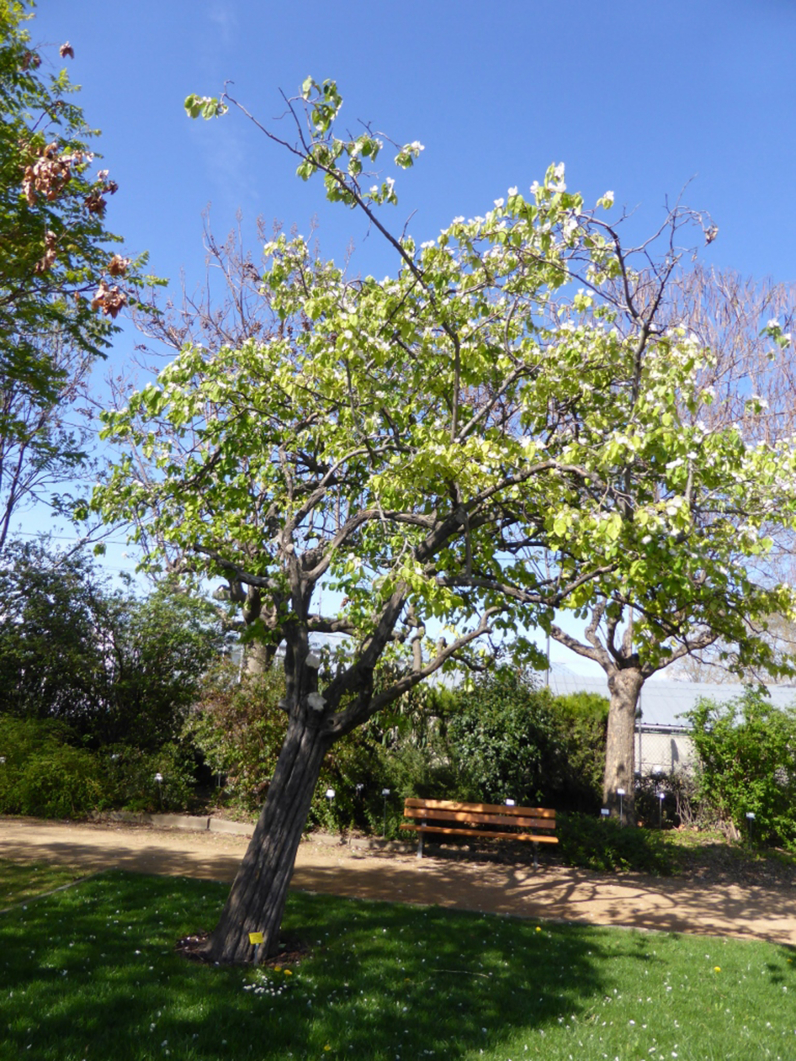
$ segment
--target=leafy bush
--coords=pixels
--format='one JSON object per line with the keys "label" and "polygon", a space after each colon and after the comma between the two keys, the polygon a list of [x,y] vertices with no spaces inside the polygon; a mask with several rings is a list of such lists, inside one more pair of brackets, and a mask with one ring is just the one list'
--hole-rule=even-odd
{"label": "leafy bush", "polygon": [[[287,728],[287,717],[278,704],[284,695],[284,676],[274,668],[260,676],[250,676],[240,682],[236,668],[224,662],[209,675],[201,699],[192,711],[185,728],[185,736],[194,744],[212,773],[225,778],[220,798],[223,805],[246,817],[256,815],[263,805]],[[373,828],[381,818],[381,794],[384,772],[379,734],[366,725],[335,744],[324,761],[308,819],[309,826],[337,831],[354,825]],[[336,795],[330,801],[325,794],[330,788]]]}
{"label": "leafy bush", "polygon": [[91,752],[73,745],[74,735],[65,724],[53,721],[23,720],[0,714],[0,755],[4,760],[0,766],[0,813],[27,815],[48,818],[80,817],[111,805],[102,768]]}
{"label": "leafy bush", "polygon": [[[699,787],[700,797],[714,807],[720,820],[731,827],[736,836],[744,836],[756,843],[779,843],[796,848],[796,710],[775,708],[759,691],[747,689],[742,696],[726,704],[719,704],[709,699],[701,699],[687,715],[693,727],[693,740],[700,759]],[[752,828],[747,816],[754,814]]]}
{"label": "leafy bush", "polygon": [[[194,807],[196,800],[196,763],[189,749],[178,743],[163,744],[156,752],[147,752],[124,744],[105,748],[95,754],[102,758],[108,796],[113,806],[132,811],[153,813],[187,811]],[[159,782],[155,779],[158,775],[163,779]]]}
{"label": "leafy bush", "polygon": [[555,723],[547,691],[537,689],[527,677],[508,667],[497,669],[478,683],[474,689],[460,694],[448,726],[449,751],[457,776],[456,797],[480,802],[503,803],[508,797],[522,805],[544,804],[551,790],[560,786],[564,749],[561,733]]}
{"label": "leafy bush", "polygon": [[[595,809],[599,804],[608,701],[591,695],[555,698],[522,673],[501,667],[469,689],[450,690],[428,687],[415,691],[332,747],[324,762],[309,816],[309,826],[333,830],[355,826],[377,834],[398,835],[405,796],[499,802],[509,797],[526,804],[543,804],[563,809]],[[284,678],[277,669],[240,682],[236,669],[225,663],[209,674],[201,699],[190,714],[184,733],[197,749],[210,772],[225,778],[220,802],[232,811],[251,818],[262,807],[286,730],[286,716],[278,705],[284,694]],[[330,801],[325,794],[330,787],[336,794]]]}
{"label": "leafy bush", "polygon": [[199,701],[188,716],[183,735],[192,742],[213,774],[224,776],[224,801],[238,811],[250,816],[262,806],[270,779],[273,774],[286,729],[286,716],[278,705],[284,693],[284,680],[281,674],[273,669],[260,676],[251,676],[240,682],[237,668],[225,660],[213,668],[206,678]]}
{"label": "leafy bush", "polygon": [[660,875],[669,875],[677,869],[676,855],[672,847],[667,844],[659,831],[640,828],[623,828],[616,819],[603,819],[581,814],[560,814],[557,819],[558,852],[566,864],[598,871],[613,872],[617,870],[642,872]]}
{"label": "leafy bush", "polygon": [[594,693],[579,692],[572,694],[553,697],[550,705],[563,756],[557,775],[558,788],[550,787],[550,802],[559,810],[596,813],[602,804],[602,791],[609,706],[608,698]]}
{"label": "leafy bush", "polygon": [[[190,808],[195,788],[194,763],[190,754],[180,746],[168,744],[154,753],[146,753],[125,745],[93,751],[79,746],[79,740],[73,730],[57,720],[18,719],[0,714],[0,755],[5,760],[0,766],[0,813],[30,815],[44,818],[85,817],[92,813],[118,807],[136,811],[181,810]],[[158,772],[164,779],[159,786],[154,779]]]}
{"label": "leafy bush", "polygon": [[507,797],[527,805],[545,805],[567,810],[595,811],[600,805],[608,706],[607,699],[587,693],[555,698],[546,688],[538,688],[534,677],[506,667],[499,668],[476,684],[472,690],[455,694],[448,727],[449,755],[457,777],[453,787],[460,798],[503,803]]}

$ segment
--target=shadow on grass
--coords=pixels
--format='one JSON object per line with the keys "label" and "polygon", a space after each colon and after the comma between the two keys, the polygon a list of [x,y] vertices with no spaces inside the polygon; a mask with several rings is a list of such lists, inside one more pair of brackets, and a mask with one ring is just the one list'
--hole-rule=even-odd
{"label": "shadow on grass", "polygon": [[[496,917],[300,894],[291,895],[284,928],[285,936],[305,939],[314,949],[311,957],[288,973],[244,968],[212,968],[189,962],[173,951],[177,937],[213,925],[226,895],[227,886],[182,879],[165,879],[112,872],[3,916],[0,922],[1,1025],[6,1029],[0,1057],[72,1058],[247,1058],[324,1057],[414,1059],[433,1055],[455,1058],[494,1046],[519,1030],[541,1029],[582,1014],[593,998],[610,990],[599,933],[581,926],[548,926]],[[642,963],[654,961],[642,938],[623,933],[619,948]]]}

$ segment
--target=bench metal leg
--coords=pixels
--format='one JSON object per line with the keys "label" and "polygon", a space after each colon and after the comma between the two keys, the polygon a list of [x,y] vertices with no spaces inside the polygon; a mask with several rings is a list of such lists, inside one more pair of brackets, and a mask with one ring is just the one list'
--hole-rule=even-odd
{"label": "bench metal leg", "polygon": [[418,832],[418,845],[417,858],[423,858],[424,842],[424,836],[422,832]]}
{"label": "bench metal leg", "polygon": [[538,869],[538,842],[534,841],[533,843],[534,855],[534,869]]}

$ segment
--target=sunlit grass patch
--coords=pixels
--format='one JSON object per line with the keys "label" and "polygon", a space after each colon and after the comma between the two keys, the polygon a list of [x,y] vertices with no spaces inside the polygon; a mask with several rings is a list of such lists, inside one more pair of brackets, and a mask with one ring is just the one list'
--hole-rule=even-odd
{"label": "sunlit grass patch", "polygon": [[42,863],[17,862],[0,858],[0,911],[14,905],[70,883],[85,875],[85,871],[79,869]]}
{"label": "sunlit grass patch", "polygon": [[0,921],[0,1058],[34,1057],[46,1061],[113,1059],[330,1058],[375,1061],[421,1061],[425,1058],[512,1061],[528,1058],[550,1061],[637,1061],[780,1058],[796,1059],[796,956],[790,949],[768,944],[547,923],[302,894],[291,895],[283,938],[308,943],[312,953],[298,965],[275,968],[217,968],[188,961],[174,950],[177,939],[213,925],[228,890],[224,885],[110,872],[7,914]]}

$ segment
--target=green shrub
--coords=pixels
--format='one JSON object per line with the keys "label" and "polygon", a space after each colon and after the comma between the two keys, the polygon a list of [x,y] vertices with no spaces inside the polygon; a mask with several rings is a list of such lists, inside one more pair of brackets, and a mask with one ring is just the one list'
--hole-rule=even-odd
{"label": "green shrub", "polygon": [[[146,752],[127,745],[108,746],[96,754],[103,759],[107,793],[113,805],[130,811],[152,813],[185,811],[193,809],[196,799],[196,765],[192,753],[184,745],[169,743],[153,752]],[[156,781],[158,774],[162,780]]]}
{"label": "green shrub", "polygon": [[95,755],[70,743],[75,735],[62,723],[46,720],[23,720],[0,714],[0,755],[5,760],[0,766],[0,813],[28,815],[46,818],[84,817],[96,809],[103,809],[111,804],[103,771]]}
{"label": "green shrub", "polygon": [[603,819],[581,814],[560,814],[557,819],[558,853],[566,864],[598,871],[613,872],[617,870],[642,872],[667,876],[677,869],[677,861],[673,848],[667,844],[659,831],[642,828],[623,828],[617,820],[608,818]]}
{"label": "green shrub", "polygon": [[[156,752],[145,753],[126,744],[93,751],[77,746],[77,737],[69,727],[55,720],[22,720],[0,714],[0,754],[5,760],[0,766],[0,813],[48,817],[85,817],[96,812],[118,807],[136,811],[181,810],[190,808],[195,788],[194,763],[187,749],[168,743]],[[159,786],[154,779],[159,772],[164,780]]]}
{"label": "green shrub", "polygon": [[562,756],[553,783],[547,787],[549,802],[559,810],[596,813],[601,806],[609,705],[608,698],[594,693],[579,692],[574,694],[552,697],[551,702],[552,721],[557,733]]}
{"label": "green shrub", "polygon": [[[796,710],[775,708],[759,691],[747,689],[742,696],[724,705],[702,698],[687,715],[693,725],[693,740],[700,759],[699,797],[715,808],[718,818],[740,835],[758,844],[768,843],[796,847]],[[755,815],[750,827],[749,814]]]}
{"label": "green shrub", "polygon": [[[554,698],[527,676],[509,668],[498,668],[471,688],[450,690],[430,688],[417,690],[331,747],[323,765],[308,820],[310,827],[334,830],[355,826],[377,834],[398,835],[405,796],[503,803],[507,797],[524,804],[542,804],[562,809],[593,810],[599,806],[608,701],[596,696]],[[263,805],[286,730],[287,718],[278,705],[284,694],[284,676],[277,670],[240,682],[237,671],[226,664],[213,671],[184,731],[214,775],[226,778],[219,798],[226,808],[251,818]],[[332,800],[325,796],[328,789],[335,790]]]}
{"label": "green shrub", "polygon": [[540,805],[546,801],[551,791],[560,787],[562,765],[564,760],[564,744],[554,720],[549,692],[539,689],[524,675],[511,668],[500,667],[484,678],[470,691],[465,691],[456,696],[457,704],[451,715],[448,728],[449,754],[456,773],[456,796],[468,800],[491,803],[504,803],[508,797],[520,804]]}
{"label": "green shrub", "polygon": [[[190,715],[184,733],[200,753],[209,769],[224,779],[219,798],[224,806],[248,818],[256,815],[263,805],[287,728],[287,716],[278,704],[284,695],[284,676],[275,668],[260,676],[239,679],[237,671],[227,663],[216,668],[206,682],[202,698]],[[373,827],[378,819],[384,770],[379,732],[367,724],[334,744],[324,760],[308,818],[308,827],[329,830],[338,830],[354,826]],[[324,794],[331,788],[336,795],[331,800]]]}
{"label": "green shrub", "polygon": [[243,814],[252,815],[262,806],[286,730],[287,718],[278,705],[284,694],[284,677],[274,669],[258,677],[247,677],[240,682],[237,668],[227,661],[216,666],[207,676],[200,699],[191,711],[184,729],[184,735],[196,748],[213,774],[222,775],[224,782],[222,790],[224,802]]}

